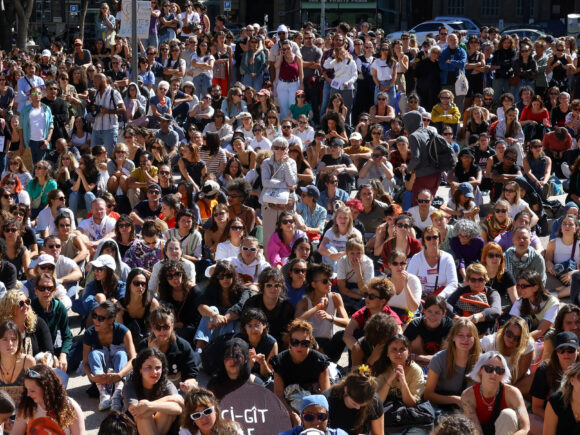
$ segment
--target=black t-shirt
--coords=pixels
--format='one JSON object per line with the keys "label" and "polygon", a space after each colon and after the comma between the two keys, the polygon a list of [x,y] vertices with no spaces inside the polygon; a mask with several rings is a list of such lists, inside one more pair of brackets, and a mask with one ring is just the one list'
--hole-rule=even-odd
{"label": "black t-shirt", "polygon": [[486,168],[487,162],[489,158],[495,155],[496,155],[495,151],[488,146],[488,148],[484,151],[482,150],[478,147],[474,148],[475,161],[474,161],[476,165],[477,165],[483,169]]}
{"label": "black t-shirt", "polygon": [[478,165],[474,164],[470,165],[468,171],[465,170],[461,161],[459,161],[456,166],[454,171],[455,175],[460,183],[468,182],[470,177],[476,178],[481,171],[481,169]]}
{"label": "black t-shirt", "polygon": [[548,363],[544,361],[537,369],[534,376],[530,390],[530,396],[535,397],[542,400],[548,400],[553,393],[557,390],[560,383],[560,376],[553,380],[554,388],[551,387],[548,383],[547,374],[549,369],[548,367]]}
{"label": "black t-shirt", "polygon": [[286,330],[287,325],[294,319],[294,308],[288,300],[279,299],[273,310],[268,310],[264,304],[263,298],[263,294],[258,294],[249,298],[245,304],[243,310],[250,308],[259,308],[265,313],[269,324],[269,333],[278,341],[282,341],[282,335]]}
{"label": "black t-shirt", "polygon": [[556,432],[558,434],[563,434],[567,433],[576,434],[580,432],[579,428],[580,424],[576,420],[570,404],[566,406],[563,401],[563,393],[560,391],[550,397],[549,401],[555,413],[558,417],[558,422]]}
{"label": "black t-shirt", "polygon": [[507,289],[517,284],[511,272],[506,270],[502,276],[501,280],[497,280],[497,277],[489,281],[486,285],[498,291],[501,297],[502,307],[511,307],[512,303],[510,299],[508,294]]}
{"label": "black t-shirt", "polygon": [[357,420],[359,410],[348,408],[345,404],[343,398],[339,397],[333,388],[323,392],[328,401],[330,411],[329,412],[328,426],[337,429],[342,429],[350,435],[357,435],[361,433],[369,433],[370,429],[370,422],[379,419],[383,414],[383,405],[379,396],[375,392],[372,402],[369,406],[366,420],[364,421],[362,429],[355,431],[353,425]]}
{"label": "black t-shirt", "polygon": [[[494,164],[492,168],[492,173],[496,175],[516,175],[518,172],[523,173],[521,169],[517,164],[513,164],[507,171],[503,162],[499,162]],[[492,201],[496,201],[501,195],[503,188],[503,183],[494,183],[493,186],[492,197]]]}
{"label": "black t-shirt", "polygon": [[197,327],[199,323],[201,315],[199,313],[198,309],[201,292],[199,288],[195,285],[190,288],[185,300],[180,302],[173,299],[160,299],[160,302],[171,306],[175,314],[175,321],[183,323],[185,327]]}
{"label": "black t-shirt", "polygon": [[171,184],[167,187],[161,187],[161,193],[162,197],[169,194],[174,194],[178,192],[178,190],[177,185],[173,184]]}
{"label": "black t-shirt", "polygon": [[419,335],[423,341],[423,347],[428,355],[433,355],[441,349],[442,342],[447,336],[453,324],[453,320],[447,316],[443,316],[440,326],[433,330],[428,329],[424,323],[422,318],[415,318],[410,322],[404,332],[404,334],[411,342]]}
{"label": "black t-shirt", "polygon": [[[171,344],[165,354],[167,359],[168,375],[173,379],[179,372],[181,380],[184,380],[197,377],[199,373],[201,365],[201,358],[199,352],[194,352],[191,346],[187,341],[176,335],[176,341]],[[144,338],[137,346],[137,353],[148,347],[148,338]]]}
{"label": "black t-shirt", "polygon": [[[351,165],[353,163],[348,155],[344,154],[335,159],[329,154],[327,154],[322,157],[321,161],[327,166],[339,165],[343,164],[347,166]],[[345,172],[341,172],[338,176],[338,187],[350,193],[353,186],[354,180],[354,175]]]}
{"label": "black t-shirt", "polygon": [[145,219],[149,217],[157,217],[161,212],[161,204],[160,202],[156,210],[152,210],[149,206],[148,200],[143,200],[136,204],[134,210],[141,219]]}
{"label": "black t-shirt", "polygon": [[[274,337],[269,334],[265,334],[262,338],[256,347],[255,347],[256,354],[263,354],[267,358],[270,354],[276,341]],[[246,342],[250,348],[254,348],[249,342],[247,335],[239,333],[234,337],[240,338]],[[255,362],[252,367],[252,373],[260,375],[260,364],[257,362]]]}
{"label": "black t-shirt", "polygon": [[297,364],[292,361],[289,350],[285,350],[271,358],[270,362],[275,373],[283,378],[284,386],[294,384],[298,384],[304,388],[308,388],[313,384],[318,383],[320,374],[327,369],[329,362],[327,356],[311,348],[306,358],[302,363]]}
{"label": "black t-shirt", "polygon": [[3,260],[0,263],[0,279],[8,290],[15,288],[17,280],[17,276],[18,274],[15,266],[11,263],[7,261]]}

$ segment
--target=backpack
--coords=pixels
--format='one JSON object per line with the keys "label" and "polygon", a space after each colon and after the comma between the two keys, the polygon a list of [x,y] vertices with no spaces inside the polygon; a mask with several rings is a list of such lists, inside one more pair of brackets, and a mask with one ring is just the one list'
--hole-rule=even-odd
{"label": "backpack", "polygon": [[438,169],[442,172],[446,172],[454,168],[457,163],[457,157],[453,149],[452,145],[447,142],[443,136],[429,132],[429,143],[427,144],[428,158],[433,167]]}

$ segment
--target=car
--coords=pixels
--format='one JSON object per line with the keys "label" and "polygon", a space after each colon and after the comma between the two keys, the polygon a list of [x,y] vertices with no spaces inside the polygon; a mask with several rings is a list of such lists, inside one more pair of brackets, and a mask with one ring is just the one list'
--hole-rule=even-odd
{"label": "car", "polygon": [[533,42],[542,37],[548,36],[544,32],[531,28],[515,28],[502,32],[501,35],[510,35],[517,34],[520,40],[524,38],[529,38]]}
{"label": "car", "polygon": [[[439,27],[443,25],[447,28],[449,33],[457,30],[461,32],[462,39],[467,36],[467,30],[465,24],[460,21],[451,22],[453,21],[435,20],[430,21],[426,21],[415,26],[406,32],[414,34],[418,44],[421,45],[426,38],[428,34],[437,35],[439,31]],[[395,39],[400,39],[402,31],[389,33],[387,36],[391,41]]]}
{"label": "car", "polygon": [[454,21],[459,21],[463,22],[467,30],[467,37],[474,35],[480,37],[480,30],[481,26],[479,22],[471,18],[464,17],[450,16],[438,16],[434,18],[434,20],[451,21],[456,22]]}

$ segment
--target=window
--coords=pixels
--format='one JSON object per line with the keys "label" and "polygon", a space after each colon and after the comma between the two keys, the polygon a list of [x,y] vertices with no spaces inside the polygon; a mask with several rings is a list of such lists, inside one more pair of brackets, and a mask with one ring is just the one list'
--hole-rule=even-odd
{"label": "window", "polygon": [[534,17],[534,6],[535,0],[517,0],[516,7],[516,14],[519,16],[523,16],[525,15],[529,17]]}
{"label": "window", "polygon": [[499,0],[482,0],[481,5],[481,12],[482,16],[498,16],[500,12],[499,4]]}
{"label": "window", "polygon": [[457,16],[461,16],[465,14],[465,0],[448,0],[447,5],[447,11],[448,15]]}

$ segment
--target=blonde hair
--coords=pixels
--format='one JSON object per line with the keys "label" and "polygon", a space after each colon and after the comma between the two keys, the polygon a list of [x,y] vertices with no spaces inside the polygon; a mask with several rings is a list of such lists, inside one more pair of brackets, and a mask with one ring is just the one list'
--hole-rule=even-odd
{"label": "blonde hair", "polygon": [[469,280],[472,274],[473,275],[474,274],[483,276],[486,282],[489,281],[489,276],[486,267],[479,263],[474,263],[469,265],[466,269],[466,280]]}
{"label": "blonde hair", "polygon": [[332,229],[335,235],[340,236],[338,225],[336,221],[336,219],[340,213],[344,213],[348,215],[349,221],[347,228],[346,234],[348,234],[352,232],[353,226],[354,218],[353,220],[352,212],[350,208],[346,206],[340,206],[336,211],[335,209],[334,215]]}
{"label": "blonde hair", "polygon": [[363,241],[358,238],[358,236],[354,235],[349,236],[347,241],[346,244],[345,250],[346,252],[353,251],[362,251],[364,254],[364,245]]}
{"label": "blonde hair", "polygon": [[515,188],[515,192],[514,205],[519,205],[521,198],[520,188],[519,184],[514,181],[509,181],[504,184],[504,190],[502,191],[501,198],[507,201],[510,206],[511,206],[511,204],[507,198],[505,196],[505,188],[509,186],[511,186]]}
{"label": "blonde hair", "polygon": [[431,213],[430,217],[433,221],[433,219],[443,218],[447,218],[448,214],[445,212],[439,209],[437,209]]}
{"label": "blonde hair", "polygon": [[519,326],[521,333],[519,344],[510,357],[506,357],[509,363],[512,374],[512,379],[517,380],[518,376],[519,362],[525,351],[528,345],[530,335],[527,323],[522,317],[511,317],[496,334],[496,348],[502,355],[506,355],[506,350],[504,338],[506,329],[511,326]]}
{"label": "blonde hair", "polygon": [[474,345],[469,351],[469,355],[465,369],[465,373],[469,373],[472,367],[474,366],[482,352],[477,328],[474,323],[467,319],[462,317],[457,320],[449,332],[446,343],[447,355],[446,361],[445,378],[450,380],[456,373],[456,347],[454,339],[461,329],[465,327],[469,329],[474,339]]}
{"label": "blonde hair", "polygon": [[[26,296],[21,290],[9,290],[1,300],[0,298],[0,322],[14,319],[15,312],[18,308],[18,302],[21,297]],[[25,320],[25,328],[27,333],[31,333],[36,332],[37,316],[31,307]]]}

